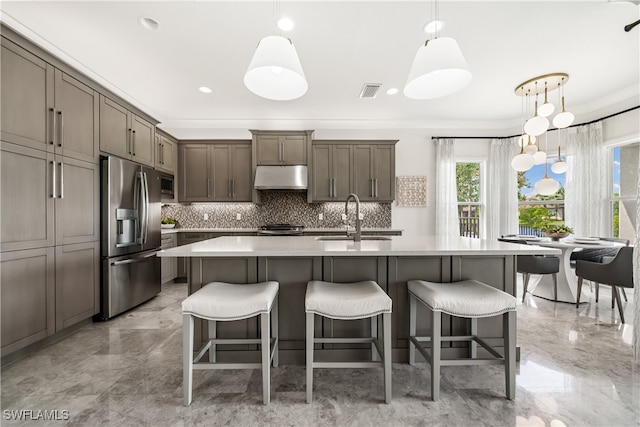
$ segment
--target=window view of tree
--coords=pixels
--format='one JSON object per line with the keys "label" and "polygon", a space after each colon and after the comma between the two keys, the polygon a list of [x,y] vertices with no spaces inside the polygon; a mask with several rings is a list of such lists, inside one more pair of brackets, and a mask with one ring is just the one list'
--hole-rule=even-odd
{"label": "window view of tree", "polygon": [[458,206],[458,211],[460,226],[460,236],[480,238],[481,210],[481,167],[480,163],[457,163],[456,168],[456,179]]}
{"label": "window view of tree", "polygon": [[[560,189],[554,194],[549,196],[537,195],[534,189],[535,183],[544,176],[545,170],[545,164],[536,165],[528,171],[518,173],[519,226],[521,234],[534,234],[541,235],[544,228],[550,225],[559,225],[564,224],[564,175],[558,175],[550,173],[554,179],[558,180],[560,184]],[[553,158],[549,157],[547,161],[552,162]]]}

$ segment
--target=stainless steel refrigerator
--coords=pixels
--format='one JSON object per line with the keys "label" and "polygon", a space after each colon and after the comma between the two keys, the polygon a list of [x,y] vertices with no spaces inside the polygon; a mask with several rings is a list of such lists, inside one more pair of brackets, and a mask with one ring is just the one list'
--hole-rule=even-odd
{"label": "stainless steel refrigerator", "polygon": [[102,204],[101,221],[102,243],[102,289],[101,318],[108,319],[132,308],[148,300],[159,293],[161,289],[161,268],[160,259],[156,256],[161,244],[161,196],[160,174],[151,168],[130,161],[108,156],[101,159],[102,175],[102,186],[101,190]]}

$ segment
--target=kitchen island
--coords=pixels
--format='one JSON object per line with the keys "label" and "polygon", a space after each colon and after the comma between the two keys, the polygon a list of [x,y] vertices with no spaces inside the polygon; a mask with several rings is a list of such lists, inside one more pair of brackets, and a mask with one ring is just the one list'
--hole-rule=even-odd
{"label": "kitchen island", "polygon": [[[392,331],[392,342],[394,361],[407,361],[408,313],[407,280],[418,279],[439,282],[448,282],[466,279],[475,279],[514,295],[516,291],[516,256],[531,254],[557,255],[561,252],[557,249],[461,237],[441,238],[430,236],[371,236],[371,240],[356,242],[335,236],[316,237],[308,236],[227,236],[160,251],[158,257],[188,257],[188,277],[189,293],[193,293],[209,282],[220,281],[235,283],[249,283],[273,280],[280,282],[279,305],[280,363],[304,364],[305,328],[304,297],[308,280],[322,280],[336,282],[350,282],[374,279],[393,300]],[[369,331],[369,320],[345,321],[324,319],[316,324],[316,336],[332,337],[365,336]],[[258,325],[256,318],[219,324],[218,337],[257,337]],[[500,347],[502,343],[502,318],[480,319],[478,327],[479,332],[489,343]],[[368,354],[366,348],[352,345],[337,353],[335,345],[327,357],[335,356],[353,358],[364,357]],[[248,346],[238,346],[227,351],[227,357],[232,359],[257,357],[258,351]],[[465,331],[467,326],[464,320],[447,317],[443,322],[443,333]],[[427,334],[429,326],[426,311],[419,311],[418,316],[419,334]],[[465,350],[464,343],[454,343],[449,349],[443,349],[443,354],[462,354]],[[207,336],[206,323],[200,322],[196,327],[196,335],[204,342]]]}

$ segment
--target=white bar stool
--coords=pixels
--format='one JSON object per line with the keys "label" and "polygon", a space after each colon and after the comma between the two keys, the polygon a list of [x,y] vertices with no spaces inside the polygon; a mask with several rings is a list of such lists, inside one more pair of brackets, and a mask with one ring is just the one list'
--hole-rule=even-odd
{"label": "white bar stool", "polygon": [[[278,297],[279,283],[274,281],[253,284],[234,284],[219,282],[209,283],[182,301],[183,323],[183,377],[184,406],[190,406],[192,399],[193,370],[212,369],[262,369],[263,393],[263,402],[267,405],[270,401],[270,365],[272,360],[274,368],[278,366]],[[216,334],[216,322],[239,320],[259,316],[260,321],[261,338],[249,339],[217,339]],[[216,363],[216,346],[227,344],[261,344],[261,363]],[[194,321],[195,317],[208,320],[209,338],[207,342],[194,358]],[[198,362],[209,350],[209,362]],[[273,338],[270,337],[271,326],[273,331]]]}
{"label": "white bar stool", "polygon": [[[516,327],[516,298],[500,290],[475,280],[467,280],[450,283],[437,283],[418,280],[407,281],[410,300],[409,363],[414,366],[416,347],[431,366],[431,388],[432,398],[435,402],[439,398],[440,366],[480,365],[505,364],[506,396],[512,401],[515,397]],[[477,318],[498,316],[503,315],[504,355],[499,353],[487,343],[477,336]],[[453,316],[471,319],[471,336],[441,336],[441,317],[443,313]],[[470,358],[441,360],[441,345],[442,341],[470,341]],[[431,337],[416,337],[416,302],[424,304],[430,312],[431,326]],[[494,358],[477,358],[477,343],[486,349]],[[431,355],[419,342],[431,342]]]}
{"label": "white bar stool", "polygon": [[[306,321],[306,372],[307,376],[306,395],[307,404],[312,402],[313,377],[313,368],[372,368],[383,367],[384,371],[385,403],[391,403],[391,322],[392,302],[390,298],[375,281],[365,281],[353,283],[336,283],[320,281],[310,281],[307,285],[305,301]],[[357,338],[314,338],[314,318],[316,314],[327,318],[345,320],[371,318],[371,337]],[[372,360],[359,362],[314,362],[314,343],[371,343]],[[377,315],[383,315],[383,350],[380,349],[377,331]]]}

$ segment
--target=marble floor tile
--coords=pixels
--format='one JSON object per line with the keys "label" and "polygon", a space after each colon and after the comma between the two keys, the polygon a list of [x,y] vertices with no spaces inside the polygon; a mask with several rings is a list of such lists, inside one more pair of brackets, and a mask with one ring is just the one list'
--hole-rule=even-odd
{"label": "marble floor tile", "polygon": [[[285,365],[272,369],[271,405],[262,405],[261,374],[259,370],[197,371],[194,375],[193,402],[190,407],[182,407],[182,340],[180,303],[186,296],[186,283],[165,285],[159,296],[129,312],[107,322],[94,323],[59,341],[3,368],[0,377],[2,426],[267,426],[640,426],[640,368],[632,359],[633,294],[628,292],[629,302],[624,303],[627,324],[620,324],[616,310],[611,309],[610,291],[604,287],[597,305],[587,286],[584,293],[587,302],[579,306],[549,301],[529,295],[518,306],[518,344],[522,357],[517,366],[516,400],[505,400],[504,370],[499,366],[443,367],[441,375],[441,399],[435,403],[430,400],[430,372],[427,364],[409,365],[398,363],[393,364],[392,403],[383,404],[383,370],[369,369],[324,369],[315,371],[313,403],[305,404],[305,367]],[[68,411],[67,419],[51,420],[15,419],[19,411]]]}

